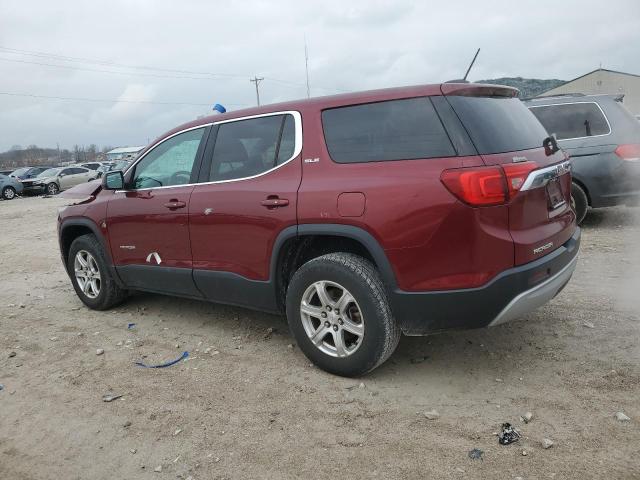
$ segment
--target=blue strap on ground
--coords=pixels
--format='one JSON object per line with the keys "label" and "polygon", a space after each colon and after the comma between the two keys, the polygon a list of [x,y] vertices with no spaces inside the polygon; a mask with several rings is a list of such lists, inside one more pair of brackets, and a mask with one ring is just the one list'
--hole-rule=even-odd
{"label": "blue strap on ground", "polygon": [[142,362],[135,362],[135,365],[140,366],[146,368],[163,368],[171,366],[179,362],[184,359],[186,359],[189,355],[189,354],[186,350],[180,357],[176,359],[162,364],[154,365],[147,365]]}

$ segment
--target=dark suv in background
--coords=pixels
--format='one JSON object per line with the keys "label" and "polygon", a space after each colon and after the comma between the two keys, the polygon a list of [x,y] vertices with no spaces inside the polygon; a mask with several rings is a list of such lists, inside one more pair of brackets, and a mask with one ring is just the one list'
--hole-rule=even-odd
{"label": "dark suv in background", "polygon": [[570,155],[572,163],[572,199],[579,224],[583,221],[589,207],[595,208],[612,206],[620,204],[637,205],[640,199],[640,123],[622,104],[623,95],[591,95],[571,94],[562,96],[544,97],[526,100],[526,104],[550,134],[555,136],[561,147]]}

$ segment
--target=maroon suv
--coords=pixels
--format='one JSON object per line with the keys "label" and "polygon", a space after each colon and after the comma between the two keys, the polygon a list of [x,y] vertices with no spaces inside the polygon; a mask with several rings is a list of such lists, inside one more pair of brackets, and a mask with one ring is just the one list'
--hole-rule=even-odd
{"label": "maroon suv", "polygon": [[62,258],[79,297],[89,308],[104,310],[124,300],[128,291],[139,290],[230,304],[286,315],[291,330],[303,352],[322,369],[341,375],[356,376],[374,369],[392,354],[402,334],[423,335],[444,330],[493,326],[518,317],[548,302],[566,285],[575,268],[580,236],[570,204],[571,177],[567,157],[510,87],[467,84],[440,84],[364,92],[272,105],[203,118],[176,128],[149,145],[125,172],[108,172],[101,183],[84,185],[88,197],[60,212],[59,235]]}

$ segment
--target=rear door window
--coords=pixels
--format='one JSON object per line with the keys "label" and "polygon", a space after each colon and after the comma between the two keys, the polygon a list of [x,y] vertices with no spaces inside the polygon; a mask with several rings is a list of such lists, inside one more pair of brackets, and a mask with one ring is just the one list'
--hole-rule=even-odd
{"label": "rear door window", "polygon": [[519,99],[510,97],[482,97],[460,96],[446,96],[448,100],[469,134],[479,154],[492,154],[531,149],[542,147],[544,139],[548,136],[543,126]]}
{"label": "rear door window", "polygon": [[322,112],[322,121],[326,144],[331,158],[338,163],[351,163],[417,159],[455,156],[456,152],[429,98],[428,97],[388,101],[329,109]]}
{"label": "rear door window", "polygon": [[292,114],[274,115],[262,117],[228,122],[220,124],[217,132],[209,180],[216,181],[248,178],[265,172],[291,159],[294,152],[295,142],[295,122]]}
{"label": "rear door window", "polygon": [[604,135],[609,134],[611,130],[604,114],[598,105],[593,102],[579,102],[575,103],[559,104],[544,106],[533,106],[529,108],[551,135],[555,134],[558,140]]}

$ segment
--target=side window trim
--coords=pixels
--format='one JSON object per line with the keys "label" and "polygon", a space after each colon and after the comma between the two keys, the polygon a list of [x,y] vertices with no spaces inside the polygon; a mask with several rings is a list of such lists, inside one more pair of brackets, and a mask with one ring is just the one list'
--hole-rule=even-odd
{"label": "side window trim", "polygon": [[[163,189],[208,184],[212,184],[234,182],[256,178],[267,174],[287,164],[296,158],[301,154],[303,137],[302,121],[302,117],[299,111],[289,110],[266,113],[236,118],[204,124],[182,130],[177,132],[157,143],[138,158],[127,169],[124,173],[127,183],[135,173],[135,169],[139,162],[158,146],[173,137],[185,132],[205,127],[210,127],[209,133],[206,143],[206,151],[203,150],[202,154],[205,158],[201,157],[199,174],[196,180],[201,180],[204,172],[208,172],[206,164],[211,162],[212,156],[208,154],[209,145],[211,144],[211,155],[213,152],[219,124],[227,123],[264,117],[289,114],[293,116],[295,129],[295,142],[294,151],[291,157],[285,161],[262,173],[249,177],[235,179],[212,181],[197,181],[193,183],[182,185],[156,187],[152,189]],[[198,152],[200,154],[200,149],[205,142],[203,137]],[[213,141],[208,141],[211,136]],[[150,188],[138,190],[149,190]],[[206,131],[203,136],[207,135]]]}
{"label": "side window trim", "polygon": [[601,134],[588,136],[574,137],[567,138],[561,139],[557,139],[558,142],[576,140],[592,138],[602,137],[606,136],[611,135],[612,131],[611,125],[609,121],[607,116],[602,108],[597,102],[593,101],[577,101],[575,102],[569,102],[557,103],[541,105],[532,105],[528,106],[529,110],[536,108],[548,107],[561,106],[581,104],[593,104],[597,106],[606,122],[608,127],[608,133]]}

